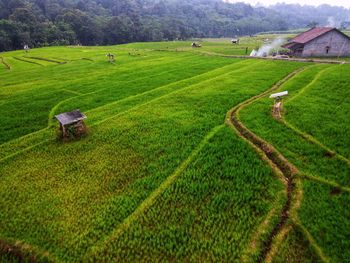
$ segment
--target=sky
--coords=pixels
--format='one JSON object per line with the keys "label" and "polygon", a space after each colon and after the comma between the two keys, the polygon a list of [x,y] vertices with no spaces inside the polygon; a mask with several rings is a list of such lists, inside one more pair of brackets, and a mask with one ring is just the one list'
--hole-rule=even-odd
{"label": "sky", "polygon": [[228,2],[245,2],[254,5],[257,3],[259,3],[265,6],[278,3],[278,2],[293,3],[298,3],[302,5],[308,4],[309,5],[315,5],[315,6],[323,4],[327,4],[335,6],[342,6],[348,8],[350,8],[350,0],[228,0]]}

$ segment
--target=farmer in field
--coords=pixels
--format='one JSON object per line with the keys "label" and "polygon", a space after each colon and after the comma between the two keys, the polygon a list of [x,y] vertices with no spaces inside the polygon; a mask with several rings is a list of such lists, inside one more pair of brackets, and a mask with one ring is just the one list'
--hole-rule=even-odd
{"label": "farmer in field", "polygon": [[108,57],[110,63],[113,63],[115,61],[114,56],[114,54],[110,53],[109,52],[106,56]]}

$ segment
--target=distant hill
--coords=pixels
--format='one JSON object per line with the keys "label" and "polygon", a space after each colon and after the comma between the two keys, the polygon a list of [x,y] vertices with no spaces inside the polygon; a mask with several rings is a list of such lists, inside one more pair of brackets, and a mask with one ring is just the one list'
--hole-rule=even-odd
{"label": "distant hill", "polygon": [[294,4],[285,4],[283,3],[270,6],[269,8],[276,12],[278,12],[281,17],[287,24],[289,29],[298,28],[302,28],[306,26],[315,25],[328,26],[342,28],[350,28],[350,10],[345,8],[341,7],[326,5],[321,5],[317,7],[313,6]]}
{"label": "distant hill", "polygon": [[220,0],[0,0],[0,51],[22,48],[24,44],[34,47],[50,45],[68,45],[72,44],[93,45],[103,45],[141,41],[156,41],[182,39],[187,39],[193,37],[232,37],[236,35],[242,35],[253,34],[264,31],[278,31],[308,26],[317,23],[325,24],[333,13],[337,19],[348,20],[349,10],[342,8],[323,6],[316,8],[279,4],[269,8],[255,7],[242,3],[227,3]]}

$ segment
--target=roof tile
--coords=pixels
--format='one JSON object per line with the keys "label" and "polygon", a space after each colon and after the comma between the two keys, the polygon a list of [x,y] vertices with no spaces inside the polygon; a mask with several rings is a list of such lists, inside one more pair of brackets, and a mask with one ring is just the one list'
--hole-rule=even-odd
{"label": "roof tile", "polygon": [[315,27],[305,32],[300,34],[294,38],[289,41],[291,42],[304,44],[322,35],[335,29],[336,28],[328,27]]}

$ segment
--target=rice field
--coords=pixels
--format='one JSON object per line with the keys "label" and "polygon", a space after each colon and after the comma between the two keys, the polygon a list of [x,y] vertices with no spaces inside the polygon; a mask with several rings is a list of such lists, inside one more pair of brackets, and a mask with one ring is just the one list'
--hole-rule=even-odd
{"label": "rice field", "polygon": [[[242,122],[259,136],[271,143],[291,162],[300,169],[301,189],[302,193],[301,205],[297,214],[293,215],[292,224],[297,225],[298,231],[303,234],[319,256],[322,261],[333,262],[346,262],[350,257],[348,250],[350,246],[349,239],[350,232],[349,221],[349,210],[347,206],[350,196],[349,185],[350,181],[349,136],[348,132],[350,123],[348,117],[350,109],[349,96],[349,81],[346,77],[350,69],[349,65],[314,65],[308,67],[295,77],[283,85],[280,90],[288,90],[291,94],[285,99],[284,108],[284,118],[279,121],[273,119],[268,106],[271,103],[268,98],[263,98],[243,109],[240,115]],[[282,250],[283,256],[291,251]],[[290,243],[295,242],[291,238]]]}
{"label": "rice field", "polygon": [[[140,43],[106,47],[55,47],[35,49],[27,53],[17,51],[0,54],[3,67],[0,71],[0,250],[0,259],[5,262],[15,262],[20,259],[48,262],[153,262],[157,261],[230,262],[293,261],[293,252],[297,256],[295,262],[320,261],[342,262],[350,256],[344,252],[349,246],[348,211],[346,207],[349,191],[349,123],[347,119],[349,104],[346,99],[349,82],[346,77],[350,69],[349,65],[323,65],[295,62],[230,58],[220,55],[243,55],[261,42],[247,38],[238,46],[225,41],[204,40],[203,49],[192,49],[189,42]],[[262,257],[266,242],[278,221],[287,196],[284,180],[261,154],[237,133],[227,122],[227,113],[236,106],[266,91],[279,81],[296,70],[301,71],[279,88],[291,90],[285,102],[284,119],[278,122],[270,114],[272,101],[265,97],[258,99],[240,111],[240,120],[252,131],[271,144],[299,169],[303,197],[299,210],[288,220],[289,234],[272,246],[272,252],[266,257]],[[87,115],[88,134],[79,140],[63,142],[57,136],[58,124],[53,118],[58,113],[79,109]],[[105,55],[110,52],[116,55],[116,63],[109,63]]]}

